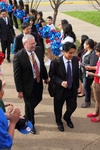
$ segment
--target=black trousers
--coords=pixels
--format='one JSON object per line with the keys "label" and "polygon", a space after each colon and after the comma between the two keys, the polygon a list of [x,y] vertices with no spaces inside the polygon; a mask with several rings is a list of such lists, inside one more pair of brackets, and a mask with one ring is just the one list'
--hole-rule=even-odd
{"label": "black trousers", "polygon": [[76,99],[77,99],[74,95],[71,88],[69,91],[69,89],[65,89],[61,98],[58,100],[54,97],[54,107],[55,119],[57,124],[62,124],[62,110],[65,100],[66,102],[66,110],[64,116],[65,120],[69,120],[72,114],[75,110],[77,106],[77,102]]}
{"label": "black trousers", "polygon": [[18,24],[17,19],[13,14],[13,18],[14,22],[16,28],[18,29]]}
{"label": "black trousers", "polygon": [[31,121],[34,126],[35,122],[34,115],[34,110],[38,104],[39,104],[42,99],[42,93],[41,84],[40,84],[35,81],[34,84],[33,91],[30,96],[26,97],[27,96],[24,96],[25,108],[25,114],[29,121]]}
{"label": "black trousers", "polygon": [[7,59],[10,59],[10,51],[11,41],[9,40],[1,40],[1,42],[2,54],[3,52],[5,56],[5,52],[7,48]]}

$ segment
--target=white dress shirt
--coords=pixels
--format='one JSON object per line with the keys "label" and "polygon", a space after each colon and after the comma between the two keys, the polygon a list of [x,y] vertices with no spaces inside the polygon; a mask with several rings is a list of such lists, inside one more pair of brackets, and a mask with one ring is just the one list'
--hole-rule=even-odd
{"label": "white dress shirt", "polygon": [[7,26],[8,24],[8,18],[6,17],[4,18],[3,18],[6,23]]}
{"label": "white dress shirt", "polygon": [[[32,57],[30,52],[26,50],[27,53],[29,57],[30,62],[32,67],[33,73],[33,77],[36,78],[36,74],[32,60]],[[40,73],[40,62],[37,56],[34,51],[32,52],[34,55],[34,57],[37,63],[39,71]]]}
{"label": "white dress shirt", "polygon": [[70,61],[71,73],[72,76],[72,61],[71,60],[67,60],[63,55],[63,60],[66,72],[67,74],[67,71],[68,61]]}

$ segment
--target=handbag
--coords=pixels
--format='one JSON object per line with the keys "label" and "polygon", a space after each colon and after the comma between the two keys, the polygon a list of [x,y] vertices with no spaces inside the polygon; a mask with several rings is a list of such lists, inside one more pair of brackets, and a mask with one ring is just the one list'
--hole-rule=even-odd
{"label": "handbag", "polygon": [[[48,84],[48,91],[50,96],[53,97],[54,97],[55,93],[56,86],[55,85],[52,81],[51,78]],[[58,75],[58,71],[59,69],[58,70],[59,66],[59,57],[57,60],[57,73]]]}

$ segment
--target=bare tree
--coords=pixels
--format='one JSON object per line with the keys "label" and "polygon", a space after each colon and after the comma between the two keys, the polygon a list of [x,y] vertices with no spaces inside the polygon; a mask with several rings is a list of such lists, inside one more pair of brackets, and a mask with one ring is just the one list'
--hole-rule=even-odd
{"label": "bare tree", "polygon": [[31,3],[30,9],[31,8],[33,8],[37,10],[39,5],[41,1],[42,0],[32,0]]}
{"label": "bare tree", "polygon": [[66,1],[67,0],[49,0],[50,2],[50,4],[54,11],[53,18],[53,23],[55,26],[56,19],[58,12],[59,7],[62,3]]}
{"label": "bare tree", "polygon": [[[93,7],[99,11],[100,11],[100,0],[92,0],[92,3]],[[90,1],[91,0],[89,0],[89,1]]]}

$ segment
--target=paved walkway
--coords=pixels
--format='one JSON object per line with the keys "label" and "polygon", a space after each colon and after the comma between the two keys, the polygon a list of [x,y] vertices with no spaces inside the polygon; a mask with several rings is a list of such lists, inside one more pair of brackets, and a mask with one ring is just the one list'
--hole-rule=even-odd
{"label": "paved walkway", "polygon": [[[16,129],[15,134],[14,141],[12,150],[64,150],[99,150],[100,148],[100,124],[98,123],[91,123],[87,117],[86,116],[87,113],[95,111],[94,110],[94,104],[92,101],[92,104],[90,108],[82,109],[81,107],[82,101],[83,103],[84,98],[82,98],[78,99],[78,106],[75,112],[72,117],[72,120],[76,128],[72,129],[68,128],[68,127],[64,121],[65,132],[63,133],[59,132],[56,126],[54,117],[53,108],[53,99],[48,95],[47,86],[44,85],[44,90],[43,99],[36,109],[35,111],[36,113],[35,117],[36,123],[37,134],[35,135],[30,134],[26,135],[19,133]],[[23,115],[24,113],[24,104],[23,100],[18,100],[13,79],[13,67],[12,63],[8,64],[6,60],[5,61],[2,65],[2,71],[4,75],[4,79],[6,80],[5,93],[4,99],[5,103],[13,103],[15,107],[19,107],[21,110]],[[77,19],[73,19],[73,18],[60,13],[57,20],[57,24],[59,24],[60,20],[66,18],[73,26],[78,39],[80,39],[80,37],[83,33],[89,35],[92,39],[92,34],[94,39],[99,41],[100,29],[99,31],[100,28],[94,26],[87,23],[82,22]],[[45,18],[46,17],[51,14],[47,13],[49,14],[44,14]],[[65,107],[64,107],[63,112],[64,114],[65,108]],[[18,30],[15,31],[18,33]],[[93,32],[94,34],[91,33]],[[12,58],[13,60],[13,55]]]}

